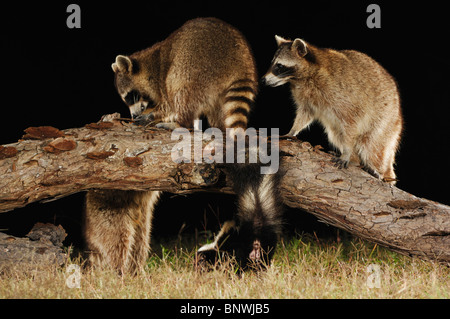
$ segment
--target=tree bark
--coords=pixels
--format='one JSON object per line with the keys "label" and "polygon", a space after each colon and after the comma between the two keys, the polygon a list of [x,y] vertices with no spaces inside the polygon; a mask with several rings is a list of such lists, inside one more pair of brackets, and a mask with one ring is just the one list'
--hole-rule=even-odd
{"label": "tree bark", "polygon": [[[179,140],[172,141],[170,132],[153,128],[140,127],[118,120],[116,115],[107,117],[110,121],[89,124],[82,128],[75,128],[62,131],[47,127],[26,129],[27,134],[18,143],[0,146],[0,212],[12,210],[36,201],[50,200],[93,188],[132,190],[158,190],[176,193],[188,193],[198,191],[232,193],[231,182],[223,174],[226,168],[218,165],[186,163],[178,164],[172,161],[171,155]],[[450,263],[450,207],[412,195],[373,177],[358,167],[350,165],[348,169],[337,169],[331,160],[333,156],[309,144],[295,139],[279,141],[282,168],[285,173],[280,189],[286,205],[304,210],[315,215],[322,221],[345,230],[360,237],[380,244],[400,253]]]}
{"label": "tree bark", "polygon": [[[61,266],[67,259],[67,255],[62,248],[62,243],[67,234],[61,226],[57,226],[50,224],[37,223],[33,228],[26,236],[28,238],[21,238],[10,236],[0,232],[0,273],[13,269],[19,269],[23,270],[30,269],[37,267],[52,265],[56,264]],[[27,268],[27,266],[33,266],[33,268]]]}
{"label": "tree bark", "polygon": [[297,142],[285,143],[281,142],[281,151],[289,155],[285,157],[284,166],[287,172],[282,184],[282,192],[285,202],[288,206],[300,208],[317,216],[319,220],[347,231],[364,239],[375,242],[405,255],[418,256],[429,259],[450,263],[450,207],[430,200],[419,198],[375,178],[356,166],[351,166],[347,169],[336,169],[331,162],[332,156],[314,148],[307,142]]}

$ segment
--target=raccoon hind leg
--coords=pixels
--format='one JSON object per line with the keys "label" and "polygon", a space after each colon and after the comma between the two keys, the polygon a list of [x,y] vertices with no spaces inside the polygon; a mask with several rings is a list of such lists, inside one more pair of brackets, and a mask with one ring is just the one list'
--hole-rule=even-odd
{"label": "raccoon hind leg", "polygon": [[122,274],[127,273],[136,273],[142,269],[148,254],[152,211],[157,198],[157,192],[145,192],[110,190],[92,190],[87,193],[84,221],[84,234],[89,255],[88,261],[91,266],[105,268],[112,268]]}
{"label": "raccoon hind leg", "polygon": [[153,212],[155,206],[159,199],[160,193],[159,191],[149,191],[147,192],[138,192],[136,195],[136,200],[139,204],[138,213],[134,220],[135,228],[133,245],[131,249],[129,268],[129,273],[136,274],[143,271],[150,249],[150,240]]}
{"label": "raccoon hind leg", "polygon": [[375,129],[360,136],[357,144],[358,146],[358,154],[362,163],[366,166],[369,173],[380,179],[393,185],[397,182],[394,170],[395,157],[399,143],[402,129],[402,119],[394,116],[389,121],[385,121],[383,126],[379,126],[379,129],[375,130]]}
{"label": "raccoon hind leg", "polygon": [[109,267],[123,273],[127,267],[127,263],[133,243],[133,231],[132,222],[126,212],[123,208],[118,208],[114,199],[124,198],[124,195],[111,190],[92,190],[87,193],[86,198],[86,204],[84,220],[84,235],[89,255],[88,260],[90,266],[94,267],[107,268]]}
{"label": "raccoon hind leg", "polygon": [[395,153],[390,150],[387,146],[380,143],[376,144],[374,143],[361,146],[359,152],[359,156],[364,170],[376,178],[395,185],[396,181],[396,177],[393,166],[395,158]]}
{"label": "raccoon hind leg", "polygon": [[396,185],[397,180],[396,175],[394,171],[393,162],[384,173],[382,179],[384,181],[391,184],[392,185]]}

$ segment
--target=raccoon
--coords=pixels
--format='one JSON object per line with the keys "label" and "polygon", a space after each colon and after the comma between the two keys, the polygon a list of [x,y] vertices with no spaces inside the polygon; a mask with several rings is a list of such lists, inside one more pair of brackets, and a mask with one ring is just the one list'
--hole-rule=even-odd
{"label": "raccoon", "polygon": [[129,273],[136,274],[143,271],[150,247],[150,239],[152,216],[153,211],[161,192],[153,191],[146,192],[142,191],[100,190],[92,190],[87,193],[84,221],[84,235],[89,254],[89,265],[117,270],[121,274]]}
{"label": "raccoon", "polygon": [[[130,110],[132,118],[139,125],[154,125],[167,129],[173,129],[179,127],[192,128],[195,120],[203,116],[208,120],[209,125],[224,130],[231,127],[237,134],[247,127],[248,117],[257,93],[258,79],[254,59],[247,41],[239,31],[222,21],[214,18],[198,18],[187,22],[163,41],[129,56],[119,55],[112,65],[115,76],[115,84],[117,91]],[[93,265],[107,264],[118,270],[127,272],[142,268],[148,253],[148,239],[150,235],[151,215],[158,198],[159,192],[105,191],[92,191],[87,194],[85,237],[91,254],[90,260]],[[243,189],[252,188],[251,181],[235,175],[233,181]],[[247,218],[258,218],[259,207],[254,207],[255,214],[247,214]]]}
{"label": "raccoon", "polygon": [[296,117],[293,126],[288,135],[295,136],[316,120],[324,126],[329,142],[341,152],[340,158],[335,158],[336,166],[346,168],[351,160],[362,163],[370,173],[387,182],[395,184],[394,162],[402,132],[403,120],[397,83],[387,71],[369,56],[353,50],[337,50],[318,48],[298,38],[293,41],[275,35],[278,47],[269,70],[262,79],[266,84],[274,87],[289,83],[294,101],[297,107]]}
{"label": "raccoon", "polygon": [[178,127],[191,128],[194,121],[204,115],[208,120],[210,126],[225,130],[225,128],[246,128],[250,111],[257,93],[257,76],[254,58],[246,40],[240,32],[224,22],[214,18],[201,18],[189,21],[165,40],[130,56],[119,55],[112,67],[116,75],[115,81],[118,92],[129,108],[133,119],[140,124],[151,122],[160,127],[171,129]]}

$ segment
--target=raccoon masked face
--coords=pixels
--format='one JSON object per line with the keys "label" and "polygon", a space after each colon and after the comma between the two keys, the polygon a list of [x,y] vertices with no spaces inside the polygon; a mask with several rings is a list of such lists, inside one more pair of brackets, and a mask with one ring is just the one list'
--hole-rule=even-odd
{"label": "raccoon masked face", "polygon": [[131,89],[130,91],[122,93],[121,96],[123,100],[128,106],[133,120],[144,113],[148,113],[154,106],[150,98],[146,95],[141,93],[135,89]]}
{"label": "raccoon masked face", "polygon": [[119,55],[116,59],[116,62],[112,64],[112,68],[115,73],[115,85],[118,92],[122,99],[129,108],[132,119],[134,119],[145,112],[146,113],[150,113],[155,106],[154,100],[150,96],[150,92],[141,88],[148,88],[150,86],[144,75],[139,73],[136,66],[129,57]]}
{"label": "raccoon masked face", "polygon": [[304,58],[303,58],[308,52],[306,43],[302,39],[297,39],[294,41],[286,40],[278,36],[275,36],[278,46],[278,48],[272,61],[271,66],[263,78],[264,84],[274,87],[283,85],[287,83],[292,79],[295,78],[302,68],[302,64],[305,63]]}

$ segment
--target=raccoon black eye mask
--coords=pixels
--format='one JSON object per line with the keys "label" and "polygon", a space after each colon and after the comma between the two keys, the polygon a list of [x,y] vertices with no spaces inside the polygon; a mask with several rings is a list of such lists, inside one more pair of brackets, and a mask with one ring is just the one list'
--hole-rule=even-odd
{"label": "raccoon black eye mask", "polygon": [[132,90],[126,95],[124,99],[127,105],[132,105],[136,103],[140,100],[141,97],[138,91],[134,90]]}
{"label": "raccoon black eye mask", "polygon": [[294,67],[288,67],[283,65],[279,63],[278,63],[274,65],[273,66],[271,70],[271,71],[274,75],[279,77],[282,78],[287,77],[293,75],[295,71]]}

